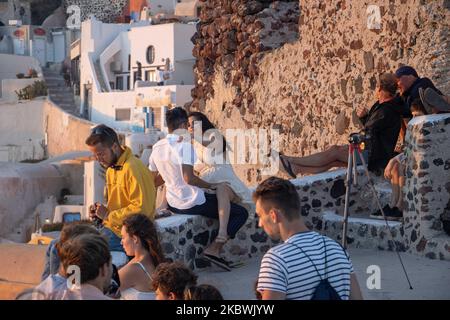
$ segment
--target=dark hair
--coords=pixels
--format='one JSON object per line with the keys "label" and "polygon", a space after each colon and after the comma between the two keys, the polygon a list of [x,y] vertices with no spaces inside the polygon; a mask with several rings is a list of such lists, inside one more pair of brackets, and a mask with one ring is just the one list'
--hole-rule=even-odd
{"label": "dark hair", "polygon": [[152,275],[153,281],[153,289],[156,291],[158,289],[168,296],[169,293],[173,293],[177,299],[183,299],[184,290],[188,287],[196,285],[197,277],[193,272],[193,271],[180,262],[173,262],[171,263],[163,263],[159,264]]}
{"label": "dark hair", "polygon": [[100,124],[92,129],[89,137],[85,140],[86,145],[90,146],[94,146],[99,143],[103,145],[108,147],[112,147],[114,143],[120,145],[120,143],[116,132],[111,128],[103,124]]}
{"label": "dark hair", "polygon": [[169,132],[172,132],[179,128],[184,124],[188,122],[188,118],[187,113],[183,108],[179,107],[174,107],[176,108],[171,109],[166,112],[166,121]]}
{"label": "dark hair", "polygon": [[124,219],[123,224],[125,227],[128,234],[135,236],[139,238],[145,250],[147,250],[150,254],[150,256],[155,267],[161,263],[165,261],[164,255],[160,243],[157,231],[155,225],[146,215],[142,214],[133,214]]}
{"label": "dark hair", "polygon": [[64,225],[61,231],[59,241],[57,241],[55,245],[58,255],[60,255],[61,246],[67,241],[75,237],[85,234],[93,234],[100,235],[99,231],[93,226],[91,222],[79,221],[74,222],[70,223]]}
{"label": "dark hair", "polygon": [[425,115],[429,114],[428,113],[425,108],[420,98],[417,98],[412,101],[410,110],[411,112],[414,111],[421,112]]}
{"label": "dark hair", "polygon": [[205,284],[202,285],[187,287],[184,292],[184,300],[224,300],[222,295],[219,290],[215,287],[211,285]]}
{"label": "dark hair", "polygon": [[380,89],[390,94],[391,96],[395,96],[398,88],[397,81],[397,79],[395,75],[390,73],[385,73],[380,75],[378,83]]}
{"label": "dark hair", "polygon": [[300,217],[300,198],[294,185],[287,180],[276,177],[270,177],[264,181],[258,186],[253,194],[253,198],[255,202],[260,200],[264,207],[270,206],[281,210],[288,220],[291,221]]}
{"label": "dark hair", "polygon": [[64,268],[64,271],[67,272],[67,268],[72,265],[75,265],[79,267],[81,272],[81,284],[85,283],[98,277],[100,268],[101,268],[106,264],[110,263],[111,257],[107,240],[103,236],[96,234],[83,234],[70,239],[64,243],[62,245],[60,249],[61,254],[60,258]]}
{"label": "dark hair", "polygon": [[[202,126],[202,134],[203,134],[209,130],[213,129],[217,129],[207,117],[206,115],[200,112],[190,112],[188,117],[192,117],[195,118],[195,121],[200,121]],[[227,149],[227,142],[224,136],[222,134],[223,144],[223,152],[225,153]]]}

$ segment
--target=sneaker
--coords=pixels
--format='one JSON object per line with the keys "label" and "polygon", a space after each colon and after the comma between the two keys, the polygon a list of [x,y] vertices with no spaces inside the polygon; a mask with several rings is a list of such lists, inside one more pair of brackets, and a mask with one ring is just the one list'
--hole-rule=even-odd
{"label": "sneaker", "polygon": [[[391,221],[399,221],[403,218],[403,214],[401,210],[400,211],[397,207],[391,208],[388,206],[390,205],[386,205],[383,209],[386,220]],[[379,210],[370,216],[371,218],[383,220],[384,218],[380,210]]]}
{"label": "sneaker", "polygon": [[[380,216],[382,220],[382,215],[381,210],[379,210],[375,212],[370,215],[370,217],[375,218],[380,218]],[[385,205],[383,208],[383,210],[385,213],[391,210],[390,206],[389,205]]]}

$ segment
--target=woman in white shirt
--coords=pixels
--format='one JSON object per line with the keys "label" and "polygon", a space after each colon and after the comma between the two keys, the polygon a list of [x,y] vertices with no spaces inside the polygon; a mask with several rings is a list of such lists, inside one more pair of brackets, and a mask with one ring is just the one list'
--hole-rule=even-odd
{"label": "woman in white shirt", "polygon": [[124,220],[121,232],[122,238],[122,244],[127,255],[134,257],[131,261],[119,270],[121,299],[128,300],[155,300],[155,294],[152,285],[152,274],[158,264],[164,261],[164,255],[158,237],[155,225],[146,215],[140,214],[136,214],[128,217]]}

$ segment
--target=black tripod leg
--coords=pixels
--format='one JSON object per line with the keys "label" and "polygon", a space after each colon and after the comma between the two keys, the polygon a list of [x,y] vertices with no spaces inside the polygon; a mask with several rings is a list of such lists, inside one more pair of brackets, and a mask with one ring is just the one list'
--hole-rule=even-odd
{"label": "black tripod leg", "polygon": [[394,247],[399,259],[401,264],[407,280],[411,290],[413,289],[406,270],[400,255],[399,250],[396,243],[395,242],[394,238],[393,233],[390,227],[387,219],[384,213],[384,211],[379,200],[379,199],[378,195],[367,168],[365,160],[360,150],[358,149],[357,151],[363,165],[364,170],[368,180],[368,183],[371,188],[375,198],[378,206],[381,211],[382,214],[387,228],[389,232],[387,233],[389,234]]}
{"label": "black tripod leg", "polygon": [[346,190],[344,208],[343,232],[342,235],[342,245],[346,250],[347,246],[347,239],[348,223],[349,199],[351,188],[353,181],[353,159],[354,159],[353,155],[354,151],[351,150],[352,146],[350,145],[349,144],[349,148],[348,163],[346,177]]}

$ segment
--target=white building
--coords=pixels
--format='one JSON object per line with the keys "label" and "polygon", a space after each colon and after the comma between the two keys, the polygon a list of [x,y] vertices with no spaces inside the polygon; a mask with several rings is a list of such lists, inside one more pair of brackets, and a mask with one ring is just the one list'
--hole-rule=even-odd
{"label": "white building", "polygon": [[4,26],[0,27],[0,53],[7,54],[11,54],[25,56],[31,56],[37,59],[43,68],[48,63],[62,63],[68,57],[69,53],[70,43],[74,41],[78,36],[76,31],[72,31],[65,28],[59,28],[25,25],[20,26]]}
{"label": "white building", "polygon": [[[190,40],[196,30],[194,25],[177,23],[151,25],[147,20],[132,24],[105,24],[93,18],[82,22],[81,33],[81,41],[72,48],[72,59],[78,59],[79,53],[80,67],[80,95],[81,101],[80,112],[93,122],[106,124],[120,130],[143,131],[148,127],[160,126],[161,107],[183,105],[191,100],[191,93],[194,83],[193,65],[195,61],[192,55],[193,44]],[[170,77],[161,87],[156,84],[158,68],[170,71]],[[138,61],[141,65],[141,80],[139,80]]]}

